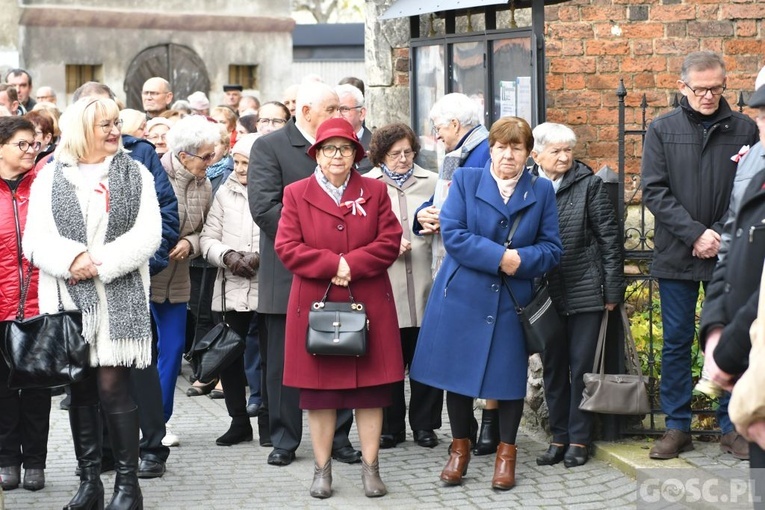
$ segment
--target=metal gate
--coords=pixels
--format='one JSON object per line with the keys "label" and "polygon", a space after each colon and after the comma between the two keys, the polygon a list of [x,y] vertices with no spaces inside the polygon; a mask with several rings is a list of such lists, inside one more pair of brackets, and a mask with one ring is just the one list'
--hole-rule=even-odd
{"label": "metal gate", "polygon": [[[640,199],[640,172],[627,174],[626,156],[630,148],[636,161],[639,157],[637,149],[642,149],[648,122],[647,115],[648,105],[646,95],[642,96],[639,106],[639,114],[633,128],[628,129],[625,121],[627,109],[625,101],[628,94],[621,80],[616,93],[618,100],[618,150],[619,182],[617,215],[622,226],[625,251],[625,274],[628,284],[625,300],[631,313],[631,327],[637,343],[643,372],[649,379],[649,395],[652,411],[645,419],[627,418],[620,421],[621,435],[638,434],[660,434],[664,432],[663,415],[660,409],[659,394],[661,347],[661,332],[660,305],[657,280],[651,277],[650,268],[653,257],[653,218]],[[692,433],[716,433],[714,417],[715,402],[703,395],[694,393],[692,401],[692,411],[694,418],[692,425]],[[704,359],[695,340],[692,352],[692,362],[698,366]],[[740,113],[745,105],[743,94],[739,93],[737,105]],[[679,96],[676,93],[672,107],[679,107]],[[694,383],[699,374],[699,370],[694,370]],[[627,190],[628,181],[633,185]]]}
{"label": "metal gate", "polygon": [[143,111],[141,93],[144,82],[151,77],[161,77],[169,81],[175,99],[184,99],[193,92],[201,91],[208,95],[210,88],[210,81],[204,62],[191,48],[171,43],[150,47],[140,52],[132,61],[126,73],[124,84],[124,89],[126,96],[127,107]]}

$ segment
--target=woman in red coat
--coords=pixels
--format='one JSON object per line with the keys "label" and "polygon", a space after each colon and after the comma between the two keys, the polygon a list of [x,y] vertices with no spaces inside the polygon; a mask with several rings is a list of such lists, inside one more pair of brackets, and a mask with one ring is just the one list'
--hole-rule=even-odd
{"label": "woman in red coat", "polygon": [[[275,241],[275,249],[285,267],[294,274],[288,307],[285,346],[284,385],[300,388],[300,407],[307,410],[315,460],[314,479],[309,493],[315,498],[328,498],[331,494],[331,454],[337,408],[355,408],[362,453],[362,482],[367,497],[383,496],[387,490],[379,475],[377,457],[382,426],[383,408],[392,404],[392,384],[402,380],[404,374],[395,305],[387,270],[398,257],[402,229],[392,210],[384,182],[363,178],[352,166],[364,157],[364,150],[348,122],[341,118],[331,118],[319,126],[315,143],[307,151],[318,163],[314,175],[285,187],[282,213]],[[312,302],[321,300],[331,281],[328,301],[349,301],[349,289],[356,301],[364,304],[369,322],[367,353],[361,357],[312,355],[305,350],[308,315]]]}
{"label": "woman in red coat", "polygon": [[[30,189],[37,173],[34,169],[35,158],[40,148],[40,142],[35,140],[35,126],[28,120],[21,117],[0,117],[0,212],[0,310],[0,320],[11,320],[15,318],[22,293],[22,281],[31,276],[24,304],[25,317],[38,316],[38,271],[32,268],[21,252],[22,235],[25,230]],[[35,491],[43,488],[45,483],[44,470],[46,465],[51,393],[50,389],[35,389],[11,390],[6,383],[10,369],[0,356],[0,486],[4,490],[14,490],[21,484],[24,489]],[[23,463],[24,470],[23,485],[21,481],[20,468]],[[2,329],[0,333],[0,342],[5,343]]]}

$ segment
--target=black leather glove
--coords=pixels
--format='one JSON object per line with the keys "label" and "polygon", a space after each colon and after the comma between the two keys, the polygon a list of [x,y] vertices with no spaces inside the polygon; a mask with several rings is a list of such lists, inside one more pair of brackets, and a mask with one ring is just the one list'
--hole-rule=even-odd
{"label": "black leather glove", "polygon": [[258,270],[260,263],[260,257],[259,252],[243,252],[244,261],[248,266],[254,270]]}
{"label": "black leather glove", "polygon": [[251,278],[255,275],[255,271],[245,262],[243,253],[231,250],[224,255],[223,260],[224,263],[234,275],[246,278]]}

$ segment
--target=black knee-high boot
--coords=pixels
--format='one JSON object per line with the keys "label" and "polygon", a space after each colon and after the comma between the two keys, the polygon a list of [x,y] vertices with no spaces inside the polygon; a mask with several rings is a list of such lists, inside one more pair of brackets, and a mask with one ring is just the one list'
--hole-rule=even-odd
{"label": "black knee-high boot", "polygon": [[100,410],[96,404],[92,406],[78,407],[73,406],[69,408],[69,416],[74,446],[79,468],[81,482],[77,493],[63,510],[104,510],[104,487],[100,479],[101,465],[102,438],[103,436]]}
{"label": "black knee-high boot", "polygon": [[115,463],[116,476],[113,496],[107,507],[107,510],[143,510],[143,500],[137,477],[139,450],[139,426],[138,411],[137,407],[129,411],[120,413],[110,413],[105,415],[109,428]]}

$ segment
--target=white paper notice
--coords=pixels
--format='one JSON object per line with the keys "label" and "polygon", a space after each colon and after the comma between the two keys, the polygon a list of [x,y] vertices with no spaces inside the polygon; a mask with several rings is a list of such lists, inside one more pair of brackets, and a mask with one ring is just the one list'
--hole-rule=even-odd
{"label": "white paper notice", "polygon": [[532,120],[532,101],[531,80],[530,76],[517,77],[517,111],[516,115],[526,120],[531,126]]}
{"label": "white paper notice", "polygon": [[516,96],[516,81],[500,81],[500,117],[511,116],[515,116],[517,111]]}

